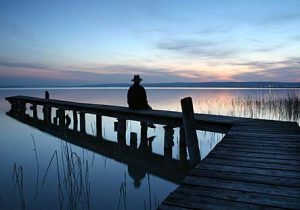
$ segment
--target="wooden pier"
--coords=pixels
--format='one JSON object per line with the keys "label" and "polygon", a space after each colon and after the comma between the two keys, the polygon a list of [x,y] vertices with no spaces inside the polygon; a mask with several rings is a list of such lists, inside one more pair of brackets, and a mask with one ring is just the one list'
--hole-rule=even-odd
{"label": "wooden pier", "polygon": [[[8,114],[20,118],[25,114],[26,104],[30,104],[33,111],[33,118],[37,118],[36,105],[43,106],[44,122],[52,124],[51,108],[58,108],[57,116],[60,128],[65,128],[65,110],[72,110],[74,114],[73,121],[75,132],[77,132],[77,125],[79,120],[79,133],[85,133],[85,114],[89,113],[97,115],[97,138],[100,142],[102,138],[101,128],[103,116],[118,118],[118,124],[116,128],[118,132],[118,141],[123,142],[126,130],[126,120],[135,120],[144,123],[165,124],[165,150],[171,144],[173,128],[178,127],[192,128],[227,134],[222,140],[205,159],[198,163],[194,167],[180,184],[180,186],[163,201],[159,209],[277,209],[300,209],[300,129],[298,124],[294,122],[287,122],[212,115],[194,114],[194,126],[190,127],[189,121],[183,122],[183,113],[153,110],[149,111],[132,111],[125,107],[89,104],[22,96],[6,97],[12,106]],[[184,134],[181,140],[185,144]],[[193,151],[188,147],[189,154]]]}
{"label": "wooden pier", "polygon": [[236,121],[219,144],[208,155],[204,160],[195,167],[183,181],[180,186],[165,199],[159,208],[163,210],[176,209],[300,209],[300,130],[298,124],[290,122],[284,122],[264,120],[248,119],[241,119],[240,121]]}

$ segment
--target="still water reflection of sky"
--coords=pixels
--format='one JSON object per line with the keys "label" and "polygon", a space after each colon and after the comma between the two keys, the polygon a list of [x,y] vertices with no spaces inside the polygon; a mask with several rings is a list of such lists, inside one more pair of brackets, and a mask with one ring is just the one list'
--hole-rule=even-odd
{"label": "still water reflection of sky", "polygon": [[[153,209],[172,191],[176,188],[176,184],[153,175],[137,170],[132,170],[131,166],[125,164],[71,144],[67,144],[58,138],[10,118],[5,114],[10,108],[9,104],[3,98],[7,96],[20,95],[43,97],[45,89],[9,89],[0,91],[0,131],[1,135],[0,140],[1,145],[0,158],[1,169],[0,174],[0,209],[19,209],[25,206],[28,209],[51,209],[76,207],[80,209],[88,208],[95,209],[134,209]],[[189,96],[193,98],[195,112],[274,119],[290,120],[285,113],[279,113],[275,105],[269,110],[261,104],[247,103],[247,100],[275,100],[289,95],[292,91],[284,89],[270,90],[264,89],[152,89],[147,91],[149,103],[155,109],[180,111],[180,99]],[[89,103],[118,105],[126,107],[126,89],[49,89],[51,98]],[[197,130],[202,158],[219,142],[224,135]],[[163,154],[163,127],[158,125],[156,129],[148,129],[148,136],[156,136],[153,142],[153,152],[157,154]],[[104,118],[103,132],[104,138],[116,142],[116,134],[113,128],[114,118]],[[74,179],[64,175],[68,164],[66,148],[75,156],[72,160]],[[140,139],[139,122],[129,121],[127,125],[127,144],[129,144],[129,132],[135,131]],[[94,133],[95,117],[87,114],[86,121],[87,133]],[[179,130],[175,128],[173,155],[173,159],[179,159],[178,138]],[[295,89],[292,93],[299,97],[300,89]],[[80,186],[70,188],[72,184]]]}

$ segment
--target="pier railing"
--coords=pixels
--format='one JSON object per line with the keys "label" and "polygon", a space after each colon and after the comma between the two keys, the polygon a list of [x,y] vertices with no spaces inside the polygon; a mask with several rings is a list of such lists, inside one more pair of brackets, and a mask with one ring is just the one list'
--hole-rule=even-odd
{"label": "pier railing", "polygon": [[[48,125],[54,124],[59,126],[63,130],[69,127],[71,119],[66,113],[66,111],[71,111],[73,115],[73,130],[82,133],[86,133],[86,127],[85,118],[86,114],[94,114],[96,117],[96,136],[99,140],[103,139],[102,130],[102,116],[117,118],[117,122],[116,127],[118,143],[126,145],[126,120],[132,120],[141,122],[141,135],[147,135],[148,124],[157,124],[164,125],[165,134],[164,145],[164,151],[172,151],[173,141],[174,128],[179,127],[180,129],[180,146],[188,148],[189,155],[192,165],[194,165],[200,161],[199,149],[197,141],[196,130],[203,130],[221,133],[226,133],[228,129],[232,126],[233,121],[240,119],[230,117],[226,118],[215,115],[209,115],[193,114],[192,100],[182,100],[183,113],[179,112],[158,110],[131,110],[126,107],[106,105],[82,103],[44,98],[40,98],[24,96],[14,96],[5,98],[11,105],[10,115],[19,116],[24,116],[26,112],[26,107],[29,104],[33,114],[33,119],[38,120],[37,106],[42,106],[43,120]],[[52,117],[52,109],[56,109],[56,114]],[[79,124],[79,131],[78,128],[78,122]],[[188,138],[186,142],[186,137]]]}

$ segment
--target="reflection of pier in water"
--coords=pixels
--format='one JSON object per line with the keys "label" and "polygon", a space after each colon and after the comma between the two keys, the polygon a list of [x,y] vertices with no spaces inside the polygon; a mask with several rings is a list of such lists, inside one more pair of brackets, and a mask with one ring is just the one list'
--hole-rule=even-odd
{"label": "reflection of pier in water", "polygon": [[[147,124],[157,124],[164,125],[164,146],[165,156],[172,156],[172,148],[174,144],[174,128],[180,127],[179,142],[182,157],[181,160],[186,159],[186,150],[188,150],[190,162],[190,166],[195,166],[200,160],[200,155],[196,133],[196,130],[203,130],[221,133],[226,133],[235,119],[236,118],[222,117],[214,115],[193,114],[192,99],[182,100],[182,108],[183,112],[178,112],[158,110],[131,110],[125,107],[106,105],[82,103],[50,99],[48,94],[45,98],[40,98],[24,96],[19,96],[7,97],[6,99],[11,105],[10,113],[13,113],[22,116],[26,114],[26,106],[29,105],[34,119],[38,119],[38,107],[42,107],[43,113],[42,118],[46,123],[51,124],[59,125],[62,130],[68,128],[70,124],[73,124],[73,130],[82,133],[86,133],[86,127],[85,122],[86,114],[90,114],[95,116],[96,120],[95,130],[98,141],[102,139],[102,116],[116,118],[117,122],[115,128],[117,132],[117,137],[118,143],[126,145],[126,122],[129,120],[139,121],[141,124],[141,136],[147,136]],[[71,111],[73,117],[66,115],[66,111]],[[56,116],[53,118],[53,113]]]}
{"label": "reflection of pier in water", "polygon": [[68,142],[89,150],[127,165],[129,174],[135,181],[135,186],[138,187],[141,179],[148,173],[149,173],[164,179],[178,184],[187,174],[190,168],[185,147],[180,147],[180,160],[172,159],[172,150],[165,150],[164,156],[152,152],[152,142],[153,138],[147,138],[147,126],[142,124],[142,128],[140,143],[138,147],[135,133],[131,133],[130,145],[126,145],[125,139],[121,140],[119,135],[119,142],[114,142],[89,134],[84,131],[77,131],[77,129],[71,129],[52,123],[52,118],[48,123],[46,120],[38,119],[37,115],[33,109],[33,117],[25,113],[21,114],[13,111],[7,112],[7,115],[21,122],[36,128]]}
{"label": "reflection of pier in water", "polygon": [[[77,136],[72,141],[82,144],[89,142],[89,147],[97,149],[103,153],[112,154],[113,158],[119,158],[125,162],[136,163],[146,167],[149,172],[170,180],[179,181],[174,176],[183,176],[182,163],[186,162],[186,155],[182,156],[181,160],[173,160],[168,152],[172,151],[173,128],[177,127],[184,128],[184,135],[180,135],[180,144],[184,151],[188,150],[191,165],[195,166],[181,183],[179,187],[165,199],[159,209],[233,209],[242,209],[246,208],[257,209],[267,208],[300,209],[299,149],[300,129],[296,122],[288,122],[245,118],[197,114],[188,111],[193,110],[191,102],[188,98],[181,100],[183,113],[157,110],[145,111],[132,111],[125,107],[89,104],[21,96],[6,98],[12,105],[9,115],[13,114],[15,118],[26,121],[26,104],[32,104],[33,116],[32,123],[37,117],[37,105],[43,106],[45,121],[40,121],[43,126],[37,121],[33,124],[39,127],[52,127],[51,120],[51,111],[53,107],[58,108],[58,116],[61,126],[55,128],[59,136],[64,137],[62,131],[66,130],[67,136]],[[152,154],[148,146],[148,152],[141,152],[134,146],[127,146],[125,141],[126,125],[126,120],[134,120],[146,123],[151,123],[165,125],[165,139],[164,143],[165,155],[161,156]],[[197,137],[195,139],[195,129],[226,133],[223,139],[205,159],[200,162]],[[74,126],[78,123],[77,113],[79,112],[80,129],[81,133],[85,133],[85,113],[96,114],[96,125],[97,137],[87,137],[86,142],[82,139],[76,129],[72,131],[66,129],[69,120],[65,120],[65,110],[72,110],[74,115]],[[118,122],[117,130],[118,134],[118,143],[107,143],[112,145],[103,150],[105,142],[102,138],[102,116],[107,116],[117,118]],[[151,157],[154,161],[145,161],[144,157]],[[142,173],[137,172],[135,177],[140,177]],[[174,165],[175,170],[169,169]],[[170,176],[166,174],[171,171]],[[133,140],[131,145],[135,145]]]}

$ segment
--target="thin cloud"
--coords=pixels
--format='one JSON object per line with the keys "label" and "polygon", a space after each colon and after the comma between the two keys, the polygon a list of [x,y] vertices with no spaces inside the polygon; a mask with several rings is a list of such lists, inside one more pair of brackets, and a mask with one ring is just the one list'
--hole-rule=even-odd
{"label": "thin cloud", "polygon": [[239,73],[237,72],[232,78],[239,81],[253,81],[257,80],[264,81],[281,81],[284,79],[285,81],[289,81],[298,82],[300,79],[300,58],[296,57],[292,57],[285,60],[279,61],[269,62],[251,61],[253,62],[237,63],[236,63],[232,65],[242,66],[246,66],[253,71],[244,73],[245,72]]}
{"label": "thin cloud", "polygon": [[300,68],[290,67],[284,67],[282,68],[277,68],[251,72],[241,73],[237,73],[236,75],[232,76],[232,79],[238,81],[283,81],[283,77],[285,81],[295,82],[299,82],[300,80]]}
{"label": "thin cloud", "polygon": [[296,57],[292,57],[285,60],[279,61],[269,61],[271,62],[265,61],[254,61],[246,62],[234,63],[230,63],[231,65],[236,66],[246,66],[250,68],[259,68],[264,69],[273,68],[276,66],[282,66],[298,68],[300,67],[300,58]]}
{"label": "thin cloud", "polygon": [[223,49],[220,45],[219,43],[210,41],[205,41],[185,40],[169,40],[171,41],[167,41],[161,42],[157,44],[157,48],[161,50],[165,50],[190,57],[218,58],[224,58],[232,55],[236,53],[235,51],[227,49]]}
{"label": "thin cloud", "polygon": [[5,67],[22,68],[27,68],[43,70],[43,69],[48,70],[52,68],[46,65],[37,63],[29,62],[12,62],[4,61],[0,61],[0,66]]}
{"label": "thin cloud", "polygon": [[300,13],[296,13],[292,14],[286,14],[274,15],[264,18],[263,20],[265,24],[268,23],[282,23],[294,21],[298,21],[300,18]]}

